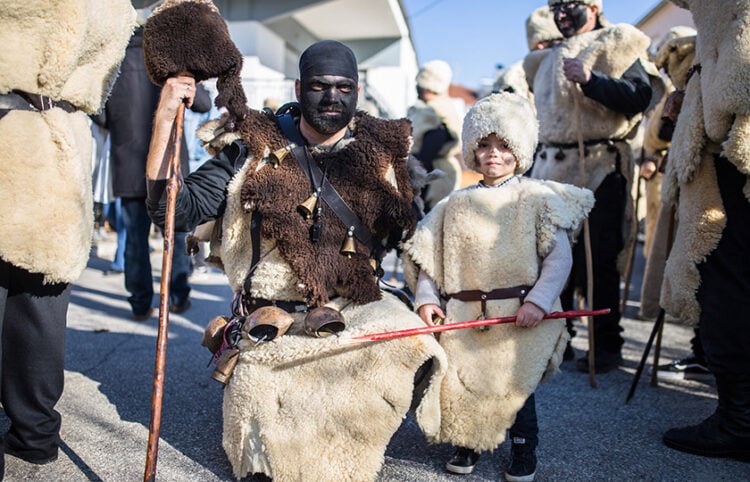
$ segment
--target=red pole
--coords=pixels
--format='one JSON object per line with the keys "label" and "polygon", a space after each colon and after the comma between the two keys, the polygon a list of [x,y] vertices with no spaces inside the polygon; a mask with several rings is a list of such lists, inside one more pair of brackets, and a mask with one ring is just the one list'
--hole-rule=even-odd
{"label": "red pole", "polygon": [[[364,335],[341,340],[345,344],[352,344],[387,340],[404,337],[477,327],[495,324],[499,324],[512,323],[516,321],[516,316],[509,316],[498,318],[489,318],[481,320],[473,320],[449,324],[430,326]],[[571,318],[583,316],[596,316],[610,313],[609,308],[593,311],[584,310],[576,311],[553,312],[544,316],[543,319],[550,319]]]}

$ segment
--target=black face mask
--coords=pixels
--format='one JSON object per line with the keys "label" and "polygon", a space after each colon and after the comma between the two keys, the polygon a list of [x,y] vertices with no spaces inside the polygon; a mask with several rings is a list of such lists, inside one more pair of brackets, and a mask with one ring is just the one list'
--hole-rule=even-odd
{"label": "black face mask", "polygon": [[[566,38],[573,37],[579,29],[585,25],[588,19],[588,8],[585,4],[571,3],[563,3],[554,7],[552,11],[555,23],[561,34]],[[561,26],[561,21],[566,21],[566,24]]]}
{"label": "black face mask", "polygon": [[300,96],[299,100],[303,117],[316,131],[322,134],[334,134],[347,126],[355,114],[358,96],[357,85],[353,79],[337,76],[313,76],[300,80]]}

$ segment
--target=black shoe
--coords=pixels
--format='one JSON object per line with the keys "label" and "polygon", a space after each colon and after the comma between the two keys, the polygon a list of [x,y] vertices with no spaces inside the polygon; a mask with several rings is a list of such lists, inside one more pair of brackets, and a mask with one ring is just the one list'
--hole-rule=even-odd
{"label": "black shoe", "polygon": [[149,307],[148,311],[146,313],[140,314],[133,313],[132,318],[135,321],[144,321],[148,320],[152,316],[154,312],[154,308],[153,307]]}
{"label": "black shoe", "polygon": [[171,306],[170,309],[171,312],[176,314],[180,314],[186,311],[190,308],[192,304],[189,298],[187,299],[186,299],[184,303],[180,304],[176,304]]}
{"label": "black shoe", "polygon": [[505,480],[509,482],[530,482],[534,480],[537,461],[534,449],[527,445],[525,440],[520,438],[524,442],[517,442],[519,439],[514,439],[511,448],[511,461],[505,473]]}
{"label": "black shoe", "polygon": [[723,428],[722,418],[717,412],[699,424],[687,427],[671,429],[664,433],[663,438],[664,444],[671,448],[688,453],[710,457],[727,458],[733,458],[744,461],[750,461],[750,438],[741,438],[733,435]]}
{"label": "black shoe", "polygon": [[563,361],[570,361],[574,359],[575,357],[575,352],[569,340],[563,354]]}
{"label": "black shoe", "polygon": [[458,447],[450,460],[446,463],[446,470],[455,474],[461,474],[463,475],[472,473],[473,470],[480,456],[480,454],[471,449],[462,447]]}
{"label": "black shoe", "polygon": [[[622,357],[619,351],[615,352],[605,352],[595,353],[595,373],[599,374],[602,373],[606,373],[618,367],[623,361]],[[576,362],[576,368],[580,371],[585,372],[589,372],[588,353],[585,356],[580,358]]]}
{"label": "black shoe", "polygon": [[700,378],[712,375],[705,361],[694,354],[691,354],[683,358],[658,366],[658,375],[665,375],[669,378],[692,378],[690,377]]}
{"label": "black shoe", "polygon": [[58,453],[56,449],[54,453],[48,454],[44,454],[37,450],[29,450],[17,449],[9,445],[6,440],[5,447],[5,453],[13,456],[32,464],[39,465],[44,465],[56,461],[58,457]]}

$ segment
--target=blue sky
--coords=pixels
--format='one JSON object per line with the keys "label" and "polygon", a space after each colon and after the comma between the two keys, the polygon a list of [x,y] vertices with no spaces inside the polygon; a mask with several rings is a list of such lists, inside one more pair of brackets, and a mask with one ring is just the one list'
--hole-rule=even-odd
{"label": "blue sky", "polygon": [[[478,88],[482,78],[493,78],[496,64],[510,65],[524,56],[528,49],[525,36],[525,20],[534,9],[546,4],[546,0],[402,0],[409,19],[412,37],[420,64],[433,59],[443,59],[453,66],[455,83],[459,83],[471,88]],[[604,15],[613,23],[634,23],[639,20],[653,7],[658,4],[658,0],[604,0]]]}

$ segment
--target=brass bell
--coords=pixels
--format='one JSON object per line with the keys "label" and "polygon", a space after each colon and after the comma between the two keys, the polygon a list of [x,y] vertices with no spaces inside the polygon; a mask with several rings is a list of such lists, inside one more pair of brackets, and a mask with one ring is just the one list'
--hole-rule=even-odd
{"label": "brass bell", "polygon": [[356,253],[356,247],[353,235],[354,229],[353,227],[348,230],[347,235],[341,246],[340,253],[350,258]]}
{"label": "brass bell", "polygon": [[304,201],[297,206],[297,212],[301,215],[306,219],[310,219],[317,205],[318,199],[317,193],[313,193]]}
{"label": "brass bell", "polygon": [[289,147],[283,147],[271,153],[271,162],[275,170],[283,161],[286,156],[289,152]]}
{"label": "brass bell", "polygon": [[329,336],[340,332],[345,329],[345,322],[342,314],[337,310],[331,307],[322,306],[313,309],[309,311],[304,320],[303,325],[304,330],[307,335],[320,338]]}

